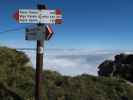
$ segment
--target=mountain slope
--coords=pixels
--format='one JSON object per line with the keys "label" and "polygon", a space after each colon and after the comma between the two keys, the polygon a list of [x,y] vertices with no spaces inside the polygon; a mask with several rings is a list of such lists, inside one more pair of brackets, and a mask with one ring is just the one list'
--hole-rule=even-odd
{"label": "mountain slope", "polygon": [[[127,83],[126,81],[113,78],[97,77],[85,74],[73,77],[65,76],[60,75],[58,72],[48,71],[43,71],[43,78],[42,76],[43,84],[43,96],[44,100],[133,100],[133,86],[128,84]],[[31,66],[27,66],[28,61],[29,63],[29,59],[23,52],[19,52],[14,49],[6,48],[1,46],[0,51],[0,100],[33,100],[34,96],[34,91],[35,83],[34,79],[35,75],[35,71]]]}

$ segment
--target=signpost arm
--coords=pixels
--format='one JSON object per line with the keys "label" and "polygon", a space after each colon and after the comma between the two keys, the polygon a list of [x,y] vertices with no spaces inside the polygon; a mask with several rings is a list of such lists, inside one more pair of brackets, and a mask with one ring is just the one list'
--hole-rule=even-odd
{"label": "signpost arm", "polygon": [[[42,76],[43,72],[43,54],[44,50],[43,52],[44,48],[44,40],[37,40],[37,45],[36,60],[36,80],[35,95],[35,100],[42,100],[43,89],[42,84],[42,78],[43,74]],[[45,5],[39,5],[37,6],[39,10],[44,9],[46,9]],[[38,24],[38,27],[42,27],[45,25],[43,24]]]}

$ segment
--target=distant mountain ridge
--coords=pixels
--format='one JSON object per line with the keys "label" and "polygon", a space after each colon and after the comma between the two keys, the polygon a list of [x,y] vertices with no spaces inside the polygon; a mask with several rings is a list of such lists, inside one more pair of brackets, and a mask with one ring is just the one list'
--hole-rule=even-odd
{"label": "distant mountain ridge", "polygon": [[122,78],[133,83],[133,54],[121,54],[123,53],[120,54],[115,56],[114,59],[115,60],[106,60],[101,64],[100,64],[98,68],[99,70],[98,72],[99,76],[109,76],[113,77]]}

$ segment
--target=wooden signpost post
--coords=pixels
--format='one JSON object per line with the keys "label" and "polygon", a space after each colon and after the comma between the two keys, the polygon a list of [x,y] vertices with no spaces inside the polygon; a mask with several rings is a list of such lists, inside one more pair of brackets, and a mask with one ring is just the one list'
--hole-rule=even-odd
{"label": "wooden signpost post", "polygon": [[50,26],[48,25],[51,24],[61,24],[62,22],[62,17],[61,10],[57,9],[58,10],[47,10],[45,5],[40,4],[38,5],[37,6],[38,9],[20,9],[15,13],[14,18],[15,18],[17,22],[22,23],[38,24],[37,25],[37,26],[33,28],[27,28],[26,31],[26,37],[25,35],[26,40],[35,40],[37,41],[36,58],[36,78],[35,95],[35,100],[43,100],[42,95],[43,92],[42,91],[43,87],[42,89],[42,80],[43,64],[43,60],[44,46],[44,42],[45,40],[49,40],[51,37],[53,33],[53,32]]}

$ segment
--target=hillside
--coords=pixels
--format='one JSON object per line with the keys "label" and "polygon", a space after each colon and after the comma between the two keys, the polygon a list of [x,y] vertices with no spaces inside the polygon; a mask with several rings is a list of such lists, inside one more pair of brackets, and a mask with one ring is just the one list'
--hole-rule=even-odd
{"label": "hillside", "polygon": [[[89,75],[85,74],[73,77],[65,76],[60,75],[58,72],[47,71],[43,71],[43,82],[44,86],[43,88],[44,92],[43,96],[45,100],[133,100],[133,86],[132,86],[128,84],[123,80],[119,80],[114,78],[96,77]],[[29,58],[22,52],[19,52],[14,49],[4,48],[6,47],[1,47],[0,50],[0,100],[33,100],[34,94],[34,89],[35,83],[34,81],[35,71],[32,67],[26,64],[29,62]]]}

